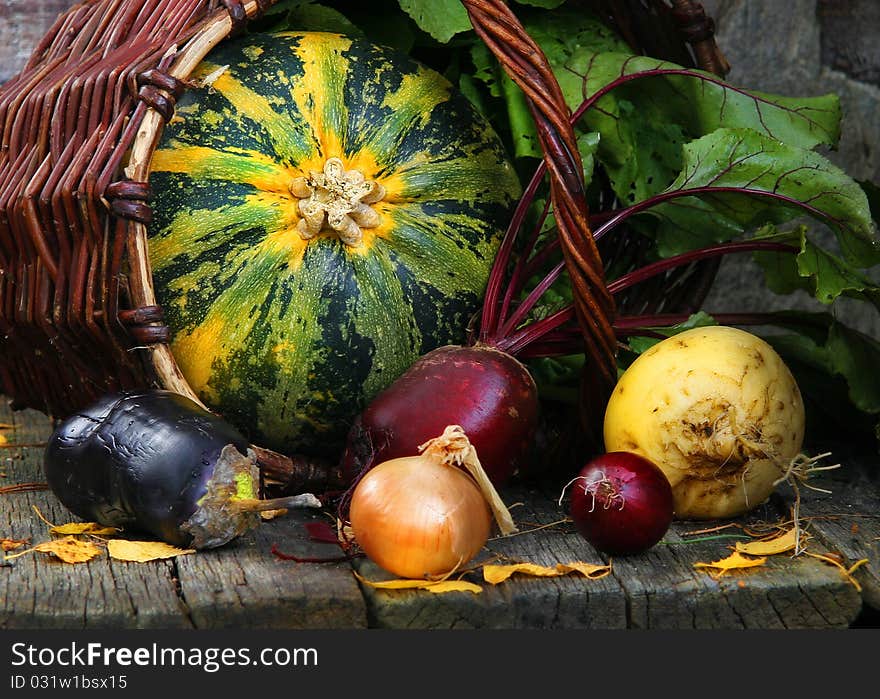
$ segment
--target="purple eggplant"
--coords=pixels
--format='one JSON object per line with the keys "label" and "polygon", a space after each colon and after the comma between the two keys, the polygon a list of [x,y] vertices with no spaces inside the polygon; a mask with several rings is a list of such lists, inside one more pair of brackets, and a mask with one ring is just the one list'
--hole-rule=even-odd
{"label": "purple eggplant", "polygon": [[168,390],[149,390],[108,395],[59,423],[49,440],[43,457],[47,484],[63,505],[79,517],[105,525],[153,535],[172,545],[199,549],[219,547],[260,524],[259,511],[283,507],[318,507],[321,503],[311,494],[268,500],[259,500],[259,467],[247,440],[230,424],[188,398]]}

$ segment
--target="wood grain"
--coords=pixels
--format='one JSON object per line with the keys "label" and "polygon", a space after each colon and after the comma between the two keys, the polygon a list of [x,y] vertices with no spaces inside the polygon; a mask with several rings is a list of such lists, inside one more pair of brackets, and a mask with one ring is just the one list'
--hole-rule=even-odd
{"label": "wood grain", "polygon": [[[297,514],[265,522],[261,529],[220,550],[188,555],[167,561],[131,563],[114,560],[104,555],[85,564],[65,564],[44,553],[31,553],[0,564],[0,628],[354,628],[366,626],[366,611],[362,596],[347,564],[298,564],[278,559],[271,551],[274,543],[283,551],[300,556],[338,555],[338,548],[309,542],[304,523],[321,514]],[[4,400],[0,408],[0,424],[13,425],[1,431],[8,442],[0,451],[2,462],[0,486],[42,480],[42,447],[15,448],[15,443],[44,443],[53,428],[47,417],[35,411],[10,412]],[[29,539],[31,546],[50,539],[48,528],[34,508],[53,525],[77,521],[50,491],[0,494],[0,538]]]}
{"label": "wood grain", "polygon": [[[839,553],[848,564],[868,559],[854,574],[862,593],[833,565],[807,555],[772,555],[763,567],[731,572],[717,579],[693,565],[725,557],[737,539],[720,537],[744,536],[742,527],[757,528],[785,520],[793,502],[793,491],[784,484],[770,500],[743,518],[726,522],[676,522],[660,544],[644,554],[610,560],[613,574],[593,581],[574,574],[553,578],[514,577],[494,587],[482,582],[480,564],[488,562],[530,562],[546,565],[572,561],[600,564],[610,562],[581,538],[548,488],[517,486],[502,492],[521,530],[513,537],[491,539],[466,577],[483,586],[482,594],[379,590],[358,582],[348,563],[300,563],[275,556],[272,549],[299,557],[325,558],[340,555],[338,547],[309,540],[305,522],[325,517],[323,513],[296,513],[265,522],[258,530],[222,548],[153,563],[125,563],[102,556],[84,564],[64,564],[45,554],[31,553],[0,564],[0,628],[355,628],[482,629],[796,629],[849,627],[865,608],[880,609],[880,496],[873,453],[862,450],[844,458],[850,468],[829,472],[814,483],[832,493],[802,489],[801,513],[810,536],[808,550],[818,554]],[[12,412],[0,405],[0,424],[7,443],[1,450],[0,486],[42,480],[41,447],[14,445],[44,443],[53,426],[37,411]],[[0,494],[0,538],[29,539],[32,545],[49,539],[48,528],[34,508],[53,524],[75,520],[49,491]],[[369,581],[391,577],[363,557],[353,560],[354,569]],[[698,532],[726,523],[736,525],[704,534]]]}

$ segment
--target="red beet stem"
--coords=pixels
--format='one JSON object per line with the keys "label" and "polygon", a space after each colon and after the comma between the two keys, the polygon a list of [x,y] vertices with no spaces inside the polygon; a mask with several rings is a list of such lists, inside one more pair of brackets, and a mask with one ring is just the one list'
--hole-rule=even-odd
{"label": "red beet stem", "polygon": [[537,169],[519,201],[495,258],[488,281],[483,304],[481,324],[480,341],[485,344],[489,344],[489,338],[498,327],[499,303],[501,289],[517,236],[545,173],[547,167],[542,163]]}
{"label": "red beet stem", "polygon": [[725,255],[736,252],[765,251],[787,252],[794,254],[799,253],[799,248],[786,244],[769,241],[734,241],[691,251],[660,260],[623,275],[608,284],[608,288],[611,293],[617,293],[640,282],[675,268],[686,265],[696,261]]}

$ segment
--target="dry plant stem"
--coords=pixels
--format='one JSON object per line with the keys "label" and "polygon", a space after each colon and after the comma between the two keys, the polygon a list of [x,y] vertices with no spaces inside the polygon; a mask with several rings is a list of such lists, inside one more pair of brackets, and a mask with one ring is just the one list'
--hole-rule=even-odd
{"label": "dry plant stem", "polygon": [[48,489],[48,484],[40,482],[30,482],[28,483],[22,483],[5,486],[0,487],[0,494],[41,491]]}
{"label": "dry plant stem", "polygon": [[256,456],[257,464],[264,478],[276,484],[285,493],[312,492],[328,492],[346,489],[349,485],[344,478],[339,464],[300,455],[287,455],[264,448],[250,445]]}
{"label": "dry plant stem", "polygon": [[816,472],[833,470],[841,467],[841,464],[820,467],[814,465],[820,460],[830,455],[830,451],[811,457],[801,454],[792,459],[783,473],[775,482],[774,486],[784,482],[788,482],[795,494],[795,499],[792,509],[792,520],[796,533],[795,556],[803,553],[806,549],[800,544],[802,539],[800,509],[801,499],[800,484],[812,490],[830,494],[830,490],[819,488],[811,485],[806,481]]}
{"label": "dry plant stem", "polygon": [[289,560],[298,563],[335,563],[347,561],[364,556],[360,553],[347,553],[337,556],[326,557],[298,556],[282,552],[276,544],[272,544],[270,551],[272,554],[281,560]]}
{"label": "dry plant stem", "polygon": [[460,425],[446,427],[443,434],[419,446],[419,451],[447,465],[462,468],[473,478],[490,507],[499,529],[504,536],[518,530],[509,511],[480,463],[476,450],[471,444]]}
{"label": "dry plant stem", "polygon": [[[546,529],[555,527],[569,523],[573,520],[567,517],[547,524],[535,524],[526,529],[519,529],[504,536],[504,537],[515,536],[534,533]],[[497,537],[489,539],[490,541],[499,538]]]}
{"label": "dry plant stem", "polygon": [[316,509],[321,507],[322,503],[316,496],[310,493],[304,493],[298,495],[269,499],[262,499],[250,498],[237,500],[233,503],[237,509],[244,512],[262,512],[281,509]]}

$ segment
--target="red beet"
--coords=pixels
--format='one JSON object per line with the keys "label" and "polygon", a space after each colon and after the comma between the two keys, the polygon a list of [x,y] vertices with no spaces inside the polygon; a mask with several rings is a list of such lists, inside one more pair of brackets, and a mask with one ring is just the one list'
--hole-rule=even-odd
{"label": "red beet", "polygon": [[570,515],[581,535],[599,550],[611,555],[625,555],[643,552],[659,542],[668,529],[673,519],[673,496],[670,483],[659,467],[649,460],[634,453],[620,451],[605,453],[588,462],[569,485],[571,489]]}
{"label": "red beet", "polygon": [[536,429],[538,409],[537,387],[529,372],[518,360],[505,352],[484,345],[468,346],[443,346],[422,356],[401,376],[373,400],[361,414],[350,432],[343,460],[343,473],[351,480],[366,467],[389,459],[417,454],[419,446],[440,434],[450,425],[461,425],[475,449],[483,467],[496,488],[505,483],[524,462]]}

